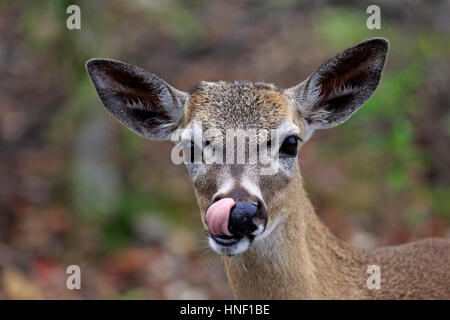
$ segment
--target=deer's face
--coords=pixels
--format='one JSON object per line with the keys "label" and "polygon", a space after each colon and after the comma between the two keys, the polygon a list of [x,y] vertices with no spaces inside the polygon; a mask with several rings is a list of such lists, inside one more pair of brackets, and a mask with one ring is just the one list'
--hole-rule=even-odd
{"label": "deer's face", "polygon": [[[245,251],[251,243],[270,234],[279,220],[279,212],[276,208],[284,201],[284,193],[297,167],[297,156],[299,145],[304,138],[301,122],[281,90],[270,84],[245,82],[202,82],[186,103],[182,145],[192,148],[192,155],[197,151],[200,157],[199,161],[187,162],[186,166],[194,186],[201,214],[201,219],[208,232],[210,246],[218,253],[230,255]],[[220,158],[209,162],[204,154],[207,148],[215,149]],[[202,136],[195,140],[196,132]]]}
{"label": "deer's face", "polygon": [[207,231],[211,247],[220,254],[233,255],[241,253],[248,249],[253,242],[268,237],[280,222],[285,202],[290,201],[285,195],[297,167],[297,155],[300,144],[308,139],[314,130],[333,127],[345,121],[365,103],[379,83],[389,44],[383,39],[370,39],[344,51],[325,63],[305,81],[289,89],[281,90],[270,84],[247,82],[204,82],[191,94],[177,90],[147,71],[114,60],[96,59],[88,61],[87,68],[99,96],[108,111],[130,129],[145,137],[158,140],[171,139],[175,141],[179,151],[189,154],[184,160],[194,187],[200,209],[201,219]]}

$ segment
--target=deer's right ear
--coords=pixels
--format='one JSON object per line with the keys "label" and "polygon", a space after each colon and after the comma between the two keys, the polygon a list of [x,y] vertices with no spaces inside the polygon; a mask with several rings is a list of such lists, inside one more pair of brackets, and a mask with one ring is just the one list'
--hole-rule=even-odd
{"label": "deer's right ear", "polygon": [[306,81],[294,87],[285,90],[285,95],[292,99],[303,117],[309,130],[309,135],[314,130],[335,127],[346,120],[360,108],[371,96],[380,81],[388,50],[388,41],[383,38],[373,38],[365,41],[340,53],[320,66]]}
{"label": "deer's right ear", "polygon": [[172,87],[154,75],[142,69],[117,61],[106,59],[91,59],[85,64],[100,99],[107,110],[128,128],[140,135],[150,139],[161,140],[169,139],[171,134],[178,126],[182,118],[184,105],[189,95]]}

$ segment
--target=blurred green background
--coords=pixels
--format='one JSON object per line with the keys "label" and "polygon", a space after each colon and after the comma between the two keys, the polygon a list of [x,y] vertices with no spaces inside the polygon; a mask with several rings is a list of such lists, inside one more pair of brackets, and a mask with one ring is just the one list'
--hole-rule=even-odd
{"label": "blurred green background", "polygon": [[[200,81],[247,79],[273,82],[281,87],[289,87],[303,80],[323,62],[345,48],[369,37],[384,36],[390,40],[391,48],[383,80],[373,97],[351,120],[335,129],[317,132],[301,151],[300,162],[308,191],[320,216],[338,237],[359,246],[369,248],[380,245],[396,244],[429,236],[450,237],[450,107],[450,22],[448,1],[376,1],[381,8],[382,30],[368,30],[366,9],[373,1],[301,1],[297,0],[233,1],[155,1],[3,1],[0,5],[0,192],[0,298],[138,299],[169,298],[232,298],[219,258],[208,251],[192,189],[184,168],[173,165],[170,159],[171,143],[146,141],[123,127],[103,110],[84,68],[85,61],[93,57],[114,58],[148,69],[182,90],[188,90]],[[82,290],[67,291],[65,268],[72,264],[80,265],[82,272]],[[66,8],[75,2],[81,9],[81,30],[68,30]]]}

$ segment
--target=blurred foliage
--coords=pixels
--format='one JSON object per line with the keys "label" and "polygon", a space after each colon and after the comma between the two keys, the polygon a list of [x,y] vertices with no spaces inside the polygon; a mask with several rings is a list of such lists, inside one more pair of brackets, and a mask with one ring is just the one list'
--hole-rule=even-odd
{"label": "blurred foliage", "polygon": [[[374,36],[383,36],[388,38],[391,44],[389,60],[382,82],[373,96],[358,113],[357,120],[349,121],[337,128],[340,132],[339,143],[335,141],[323,143],[324,153],[331,159],[342,153],[342,149],[351,150],[352,146],[359,145],[355,152],[348,153],[348,161],[354,162],[352,178],[373,180],[384,179],[387,192],[399,195],[413,190],[422,194],[428,199],[426,204],[433,214],[448,219],[450,210],[449,203],[449,190],[443,191],[441,187],[432,185],[416,178],[415,172],[434,165],[433,160],[424,148],[416,143],[419,137],[414,129],[413,118],[419,117],[423,111],[423,101],[418,102],[415,93],[426,80],[426,67],[434,59],[450,57],[449,35],[430,30],[424,30],[417,33],[408,33],[395,23],[383,21],[383,28],[379,30],[370,30],[358,27],[365,23],[366,17],[355,10],[328,8],[317,12],[316,28],[321,36],[333,49],[338,49]],[[421,222],[425,211],[421,215],[416,212],[417,203],[413,199],[404,211],[410,222],[416,223]],[[358,163],[357,154],[369,154],[373,162],[369,163]],[[383,163],[383,170],[371,170],[372,163]],[[448,138],[449,134],[442,132]]]}

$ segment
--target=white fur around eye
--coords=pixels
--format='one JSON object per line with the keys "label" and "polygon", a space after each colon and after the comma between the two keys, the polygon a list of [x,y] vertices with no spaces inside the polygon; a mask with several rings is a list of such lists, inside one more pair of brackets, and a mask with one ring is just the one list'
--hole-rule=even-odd
{"label": "white fur around eye", "polygon": [[194,184],[201,176],[204,176],[207,172],[207,165],[202,163],[198,164],[186,163],[185,165],[186,167],[191,180]]}
{"label": "white fur around eye", "polygon": [[279,170],[285,175],[289,177],[292,177],[294,173],[296,166],[298,158],[298,156],[290,158],[284,158],[280,159],[279,164]]}

